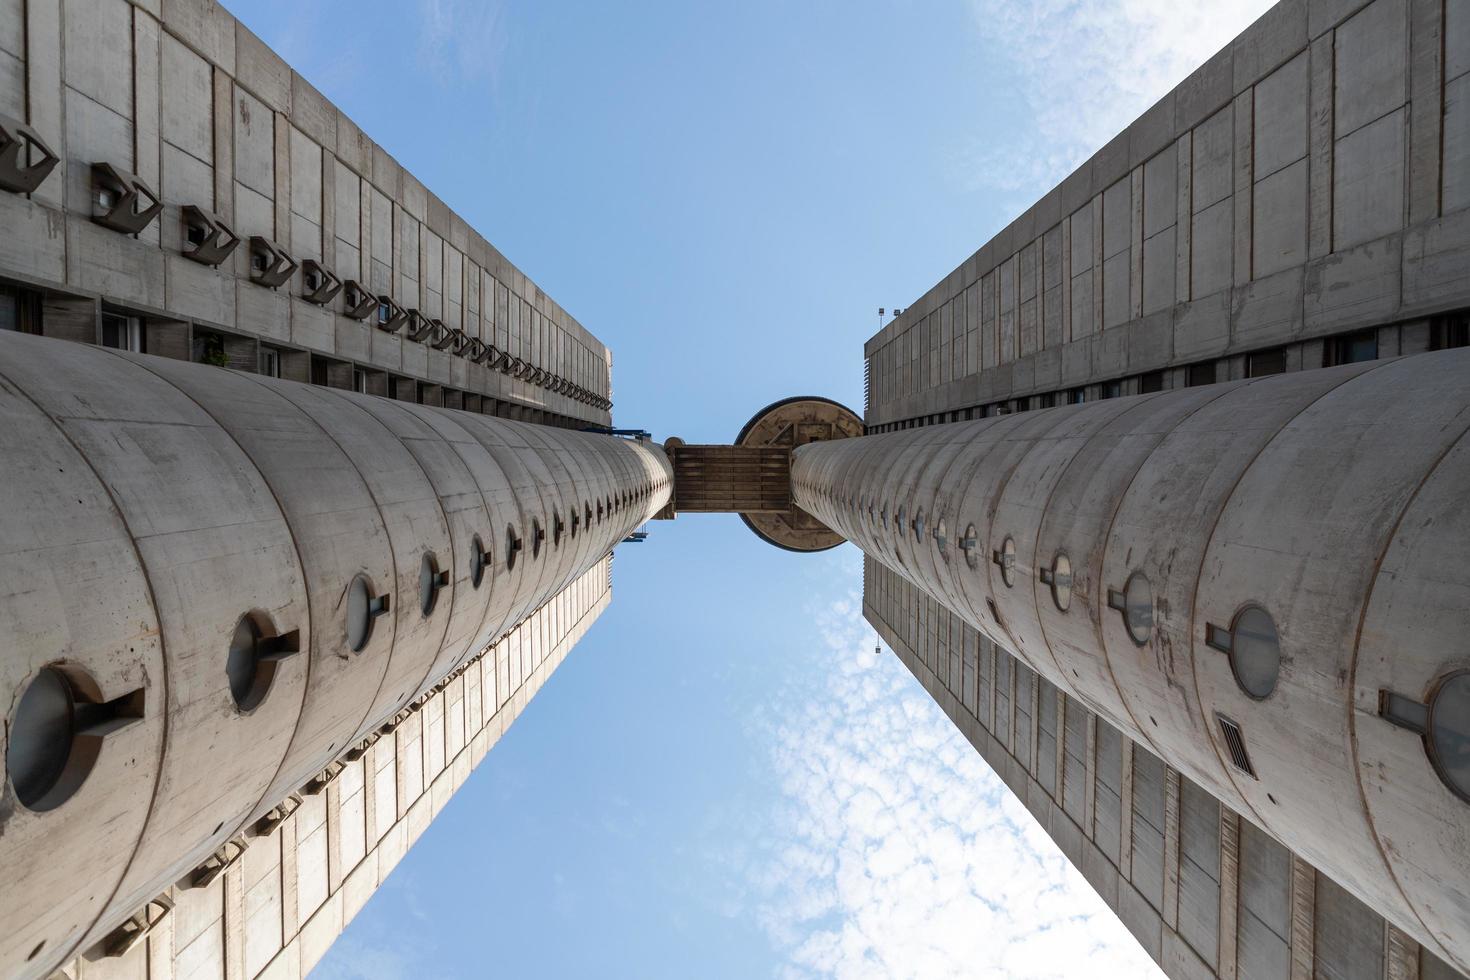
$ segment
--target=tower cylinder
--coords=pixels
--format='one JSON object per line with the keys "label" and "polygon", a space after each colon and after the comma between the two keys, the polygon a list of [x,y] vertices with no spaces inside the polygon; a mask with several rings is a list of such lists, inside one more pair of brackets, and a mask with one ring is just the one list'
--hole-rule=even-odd
{"label": "tower cylinder", "polygon": [[792,479],[795,503],[958,615],[1153,753],[1243,814],[1461,970],[1470,965],[1470,651],[1470,581],[1462,557],[1470,547],[1470,350],[1463,349],[808,445],[795,450]]}

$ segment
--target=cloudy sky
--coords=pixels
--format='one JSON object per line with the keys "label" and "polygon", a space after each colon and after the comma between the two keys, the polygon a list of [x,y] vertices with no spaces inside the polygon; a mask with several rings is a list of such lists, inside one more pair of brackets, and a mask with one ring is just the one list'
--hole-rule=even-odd
{"label": "cloudy sky", "polygon": [[[1265,9],[1263,0],[917,0],[576,3],[557,0],[225,0],[233,11],[614,350],[616,420],[695,442],[727,442],[760,406],[806,392],[861,406],[861,344],[878,326],[876,311],[914,299]],[[690,516],[655,528],[649,542],[619,549],[612,606],[318,968],[320,977],[1029,977],[1158,975],[1147,957],[1032,820],[860,618],[860,557],[850,546],[809,558],[764,547],[734,518]]]}

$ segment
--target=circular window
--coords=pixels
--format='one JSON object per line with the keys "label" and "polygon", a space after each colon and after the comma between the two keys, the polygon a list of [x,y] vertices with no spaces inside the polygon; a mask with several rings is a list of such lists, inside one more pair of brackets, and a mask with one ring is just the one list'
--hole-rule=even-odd
{"label": "circular window", "polygon": [[421,560],[419,585],[421,614],[426,617],[432,613],[436,605],[438,593],[442,585],[446,584],[438,569],[437,562],[432,553],[426,553]]}
{"label": "circular window", "polygon": [[1068,609],[1072,595],[1073,577],[1072,568],[1069,557],[1064,553],[1058,553],[1054,559],[1051,577],[1051,589],[1054,602],[1059,610],[1065,613]]}
{"label": "circular window", "polygon": [[593,524],[593,512],[590,502],[584,501],[584,511],[585,509],[584,522],[585,526],[590,530]]}
{"label": "circular window", "polygon": [[53,668],[43,668],[26,688],[10,721],[6,761],[8,774],[20,802],[30,810],[49,810],[59,805],[80,786],[80,779],[70,789],[61,786],[76,736],[75,700],[71,686],[64,674]]}
{"label": "circular window", "polygon": [[575,540],[580,524],[580,515],[574,508],[571,514],[570,531],[570,537]]}
{"label": "circular window", "polygon": [[248,612],[238,621],[230,644],[226,667],[232,697],[241,712],[249,712],[263,702],[273,683],[278,659],[264,656],[273,649],[266,641],[268,636],[274,636],[275,632],[265,617]]}
{"label": "circular window", "polygon": [[960,546],[965,556],[968,567],[973,570],[978,568],[979,557],[977,528],[972,522],[967,525]]}
{"label": "circular window", "polygon": [[600,498],[597,502],[596,512],[597,520],[599,524],[603,521],[604,513],[603,501]]}
{"label": "circular window", "polygon": [[997,556],[997,563],[1001,570],[1001,574],[1004,584],[1008,587],[1013,587],[1015,579],[1016,553],[1016,546],[1013,538],[1007,536],[1004,540]]}
{"label": "circular window", "polygon": [[1135,643],[1141,646],[1147,644],[1153,627],[1153,602],[1151,584],[1143,572],[1133,572],[1125,586],[1123,615],[1128,632]]}
{"label": "circular window", "polygon": [[506,532],[506,547],[507,571],[513,570],[517,561],[518,554],[522,546],[521,540],[517,535],[513,525],[507,525]]}
{"label": "circular window", "polygon": [[554,547],[559,547],[564,533],[565,525],[558,510],[553,509],[552,539]]}
{"label": "circular window", "polygon": [[921,506],[916,512],[913,523],[913,530],[916,543],[923,544],[925,522],[923,510]]}
{"label": "circular window", "polygon": [[1426,738],[1432,762],[1441,778],[1456,795],[1470,803],[1470,672],[1462,671],[1451,675],[1440,684],[1430,703],[1429,729]]}
{"label": "circular window", "polygon": [[1230,661],[1232,670],[1238,685],[1249,696],[1257,700],[1264,700],[1275,690],[1280,670],[1281,656],[1278,634],[1271,616],[1260,606],[1252,605],[1244,608],[1237,614],[1231,626]]}
{"label": "circular window", "polygon": [[886,503],[881,506],[880,517],[882,529],[888,530],[889,525],[889,512]]}
{"label": "circular window", "polygon": [[543,529],[538,518],[533,518],[532,525],[532,554],[533,560],[539,559],[539,555],[541,550],[541,544],[545,537]]}
{"label": "circular window", "polygon": [[947,557],[947,522],[941,517],[934,530],[934,539],[939,552],[942,557]]}
{"label": "circular window", "polygon": [[478,589],[482,583],[485,567],[487,563],[487,556],[479,535],[475,535],[472,540],[470,552],[470,558],[469,575],[472,588]]}
{"label": "circular window", "polygon": [[907,523],[906,518],[906,507],[900,504],[895,515],[895,524],[894,529],[901,539],[905,527]]}
{"label": "circular window", "polygon": [[347,641],[350,651],[356,653],[364,650],[371,637],[374,620],[374,599],[370,585],[366,577],[358,574],[350,584],[347,597],[346,612]]}

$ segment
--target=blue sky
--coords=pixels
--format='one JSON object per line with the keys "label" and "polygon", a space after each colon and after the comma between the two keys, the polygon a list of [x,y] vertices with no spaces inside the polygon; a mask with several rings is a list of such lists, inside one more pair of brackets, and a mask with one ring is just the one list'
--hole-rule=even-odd
{"label": "blue sky", "polygon": [[[697,442],[727,442],[760,406],[793,394],[822,394],[861,408],[861,344],[878,326],[876,310],[913,300],[1264,9],[1265,0],[1028,0],[595,3],[468,0],[230,0],[230,9],[613,349],[616,421]],[[889,652],[878,655],[859,611],[860,557],[849,545],[821,556],[794,556],[762,545],[734,518],[695,515],[655,526],[648,542],[618,550],[612,605],[318,967],[320,977],[836,977],[1055,976],[1150,976],[1149,960]]]}

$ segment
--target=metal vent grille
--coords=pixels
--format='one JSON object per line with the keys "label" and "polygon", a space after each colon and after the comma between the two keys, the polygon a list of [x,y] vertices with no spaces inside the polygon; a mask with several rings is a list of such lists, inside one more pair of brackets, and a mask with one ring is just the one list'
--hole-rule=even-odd
{"label": "metal vent grille", "polygon": [[1235,767],[1253,778],[1258,778],[1250,760],[1245,744],[1242,730],[1238,724],[1224,716],[1217,714],[1217,720],[1223,736],[1230,753],[1232,762]]}

